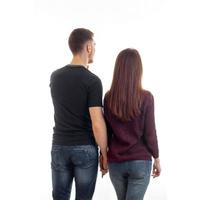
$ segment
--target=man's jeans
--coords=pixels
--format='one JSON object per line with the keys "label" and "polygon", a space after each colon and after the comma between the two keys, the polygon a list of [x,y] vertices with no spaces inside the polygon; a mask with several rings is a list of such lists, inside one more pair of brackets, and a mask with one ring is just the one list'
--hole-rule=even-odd
{"label": "man's jeans", "polygon": [[109,170],[110,178],[115,189],[118,199],[119,200],[143,200],[143,198],[150,180],[150,175],[151,171],[152,161],[142,160],[136,160],[132,161],[118,162],[113,163],[109,163]]}
{"label": "man's jeans", "polygon": [[69,200],[70,198],[72,183],[74,177],[75,182],[76,194],[76,200],[91,200],[94,192],[96,182],[98,165],[98,152],[97,147],[92,145],[70,146],[53,145],[51,152],[52,162],[51,160],[53,190],[52,194],[54,200]]}

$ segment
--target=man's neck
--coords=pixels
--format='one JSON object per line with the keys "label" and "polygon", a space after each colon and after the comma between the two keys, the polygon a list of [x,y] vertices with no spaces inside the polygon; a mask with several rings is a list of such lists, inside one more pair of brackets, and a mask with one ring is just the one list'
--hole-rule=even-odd
{"label": "man's neck", "polygon": [[75,57],[74,55],[70,64],[75,65],[81,65],[85,67],[86,68],[88,68],[88,59],[86,57],[79,55],[75,55]]}

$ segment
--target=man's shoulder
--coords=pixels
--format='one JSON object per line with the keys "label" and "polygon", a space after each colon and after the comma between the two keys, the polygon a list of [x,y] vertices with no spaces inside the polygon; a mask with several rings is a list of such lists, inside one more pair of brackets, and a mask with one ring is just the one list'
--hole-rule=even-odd
{"label": "man's shoulder", "polygon": [[88,81],[93,83],[96,82],[102,83],[101,82],[101,80],[97,75],[92,72],[88,70],[87,69]]}
{"label": "man's shoulder", "polygon": [[[75,72],[79,72],[77,74],[81,81],[84,81],[88,86],[88,84],[91,85],[96,83],[101,84],[101,79],[95,74],[87,69],[79,68],[82,70],[78,70]],[[59,80],[62,75],[67,73],[71,71],[70,69],[70,65],[66,65],[66,66],[59,68],[52,72],[51,76],[51,80],[59,78]]]}
{"label": "man's shoulder", "polygon": [[56,76],[63,73],[63,72],[67,70],[67,66],[66,66],[59,68],[55,70],[51,73],[51,77]]}

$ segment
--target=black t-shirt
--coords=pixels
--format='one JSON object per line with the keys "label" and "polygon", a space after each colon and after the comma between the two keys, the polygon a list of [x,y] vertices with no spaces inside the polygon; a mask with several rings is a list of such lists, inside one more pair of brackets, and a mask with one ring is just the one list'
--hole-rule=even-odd
{"label": "black t-shirt", "polygon": [[102,107],[102,84],[100,79],[95,75],[88,70],[84,66],[78,65],[68,65],[64,67],[57,70],[52,73],[50,82],[51,94],[53,102],[54,108],[54,118],[55,122],[53,138],[53,144],[64,145],[80,145],[95,144],[89,112],[89,107],[97,106]]}

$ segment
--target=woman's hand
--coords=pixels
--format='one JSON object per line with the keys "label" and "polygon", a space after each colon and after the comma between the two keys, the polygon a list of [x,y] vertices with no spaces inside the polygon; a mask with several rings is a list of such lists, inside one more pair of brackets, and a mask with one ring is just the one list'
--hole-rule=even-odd
{"label": "woman's hand", "polygon": [[158,158],[154,159],[152,174],[153,178],[155,178],[159,176],[160,176],[161,171],[160,160],[161,159]]}

